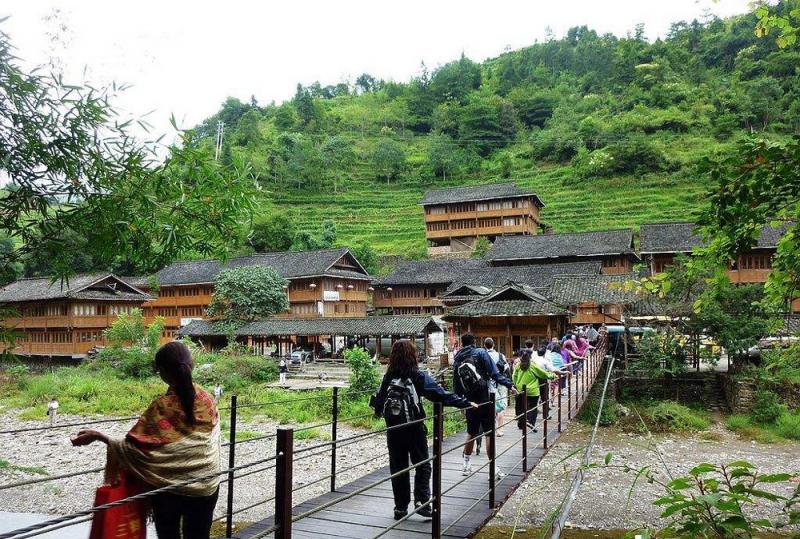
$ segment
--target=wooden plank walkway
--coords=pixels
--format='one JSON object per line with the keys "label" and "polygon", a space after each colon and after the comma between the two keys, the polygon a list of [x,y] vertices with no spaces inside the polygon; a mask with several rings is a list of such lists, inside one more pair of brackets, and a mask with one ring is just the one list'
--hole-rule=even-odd
{"label": "wooden plank walkway", "polygon": [[[442,475],[442,538],[470,538],[492,517],[499,507],[515,490],[528,475],[522,470],[522,431],[512,422],[505,426],[505,435],[497,438],[497,468],[507,475],[496,483],[496,500],[498,507],[489,508],[488,460],[484,451],[472,458],[473,470],[486,465],[482,470],[465,479],[462,475],[462,458],[460,450],[447,451],[464,443],[467,435],[463,432],[447,437],[443,442]],[[321,505],[347,496],[357,490],[383,479],[388,479],[379,485],[293,523],[292,538],[340,538],[371,539],[376,537],[418,539],[431,537],[431,522],[414,515],[381,536],[384,530],[393,524],[393,500],[388,466],[384,466],[348,484],[338,487],[336,492],[327,493],[297,505],[293,509],[294,516],[313,510]],[[537,422],[538,433],[528,432],[528,471],[534,468],[544,456],[542,419],[540,412]],[[239,539],[251,539],[262,536],[272,537],[274,533],[260,535],[273,526],[275,520],[271,517],[256,523],[235,535]],[[552,406],[552,418],[548,423],[548,448],[559,439],[557,408]],[[567,390],[562,392],[562,433],[567,427]],[[514,417],[512,406],[506,413],[506,421]],[[575,403],[575,389],[573,385],[573,409],[579,408]],[[447,492],[454,484],[459,485]],[[578,380],[573,376],[573,384]]]}

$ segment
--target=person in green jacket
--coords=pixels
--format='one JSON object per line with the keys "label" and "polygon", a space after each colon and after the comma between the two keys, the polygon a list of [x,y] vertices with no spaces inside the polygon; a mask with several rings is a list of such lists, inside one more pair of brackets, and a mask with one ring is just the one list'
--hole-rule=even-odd
{"label": "person in green jacket", "polygon": [[[518,418],[517,421],[519,429],[523,429],[523,421],[527,420],[529,427],[535,432],[537,432],[535,425],[538,412],[538,404],[540,397],[540,382],[544,380],[555,379],[555,374],[544,370],[532,363],[532,350],[528,349],[524,349],[521,353],[519,364],[513,373],[512,380],[514,385],[518,392],[516,396],[515,407]],[[526,386],[527,397],[527,405],[528,409],[524,411],[522,391],[523,386]]]}

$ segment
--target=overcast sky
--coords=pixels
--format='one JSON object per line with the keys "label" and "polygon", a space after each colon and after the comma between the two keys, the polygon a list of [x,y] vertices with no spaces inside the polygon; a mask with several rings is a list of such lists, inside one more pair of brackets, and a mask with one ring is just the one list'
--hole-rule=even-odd
{"label": "overcast sky", "polygon": [[335,83],[368,72],[379,78],[405,81],[418,71],[421,60],[431,68],[458,57],[462,51],[477,62],[500,53],[508,47],[519,48],[543,39],[548,28],[559,38],[569,27],[586,24],[602,33],[624,35],[643,22],[649,39],[664,35],[672,21],[702,19],[709,13],[724,16],[747,11],[749,0],[586,0],[469,1],[463,0],[344,1],[330,2],[273,0],[269,1],[142,0],[124,2],[104,0],[2,0],[0,16],[11,16],[1,27],[11,37],[19,55],[29,64],[46,64],[55,58],[71,81],[122,82],[132,85],[119,103],[126,112],[138,115],[153,111],[148,118],[158,131],[167,132],[169,115],[173,112],[181,125],[189,128],[216,111],[227,95],[246,100],[253,94],[261,104],[292,97],[297,82]]}

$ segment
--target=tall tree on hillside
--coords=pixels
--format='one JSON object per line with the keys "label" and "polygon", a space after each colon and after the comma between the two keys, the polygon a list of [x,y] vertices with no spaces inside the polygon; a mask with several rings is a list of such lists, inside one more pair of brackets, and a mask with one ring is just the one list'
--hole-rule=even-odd
{"label": "tall tree on hillside", "polygon": [[317,130],[321,127],[322,115],[322,111],[315,101],[309,90],[298,83],[295,96],[293,100],[294,104],[300,123],[304,129],[311,131]]}
{"label": "tall tree on hillside", "polygon": [[429,90],[434,99],[439,103],[449,100],[464,102],[469,93],[479,88],[481,84],[481,73],[480,66],[469,59],[463,54],[458,61],[447,63],[436,70],[431,79]]}
{"label": "tall tree on hillside", "polygon": [[363,93],[368,93],[374,91],[378,89],[378,81],[371,75],[367,73],[363,73],[356,78],[355,85],[356,89]]}
{"label": "tall tree on hillside", "polygon": [[291,248],[296,232],[295,224],[286,214],[282,212],[271,214],[267,219],[255,223],[248,239],[248,244],[257,252],[266,252],[287,251]]}
{"label": "tall tree on hillside", "polygon": [[[185,134],[164,160],[159,160],[156,143],[143,143],[130,136],[127,121],[122,121],[111,106],[115,89],[100,89],[65,84],[62,79],[38,71],[26,72],[17,65],[8,37],[0,32],[0,175],[7,177],[13,187],[0,193],[0,229],[19,246],[0,265],[12,264],[27,253],[35,253],[69,229],[86,241],[85,248],[102,267],[121,259],[152,271],[187,253],[223,256],[234,247],[252,207],[254,184],[245,170],[223,167],[190,136]],[[52,251],[51,265],[57,277],[66,277],[74,271],[70,265],[71,253],[63,249]]]}
{"label": "tall tree on hillside", "polygon": [[406,162],[406,155],[402,146],[397,142],[392,139],[384,138],[377,143],[372,157],[373,165],[378,175],[385,178],[388,186],[391,179],[395,178],[405,168]]}
{"label": "tall tree on hillside", "polygon": [[338,136],[328,137],[321,147],[320,151],[323,167],[324,174],[329,183],[332,183],[334,193],[337,193],[337,189],[338,183],[346,177],[349,170],[352,165],[356,160],[356,156],[352,144],[342,137]]}
{"label": "tall tree on hillside", "polygon": [[459,138],[472,144],[481,155],[485,156],[497,149],[504,147],[512,141],[517,131],[517,122],[513,106],[509,101],[488,92],[481,91],[470,95],[468,102],[463,108],[461,115],[459,129]]}

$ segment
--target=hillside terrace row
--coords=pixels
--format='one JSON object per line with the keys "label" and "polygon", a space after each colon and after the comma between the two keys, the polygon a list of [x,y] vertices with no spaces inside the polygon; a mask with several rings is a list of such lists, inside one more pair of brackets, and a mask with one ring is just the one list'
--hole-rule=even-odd
{"label": "hillside terrace row", "polygon": [[[152,279],[122,277],[109,274],[78,275],[64,283],[41,279],[21,279],[0,289],[0,304],[15,309],[18,315],[4,322],[17,329],[21,337],[15,353],[27,355],[81,357],[94,347],[105,345],[103,332],[119,314],[141,307],[148,321],[159,315],[167,320],[162,338],[166,342],[181,333],[197,338],[213,336],[213,324],[195,321],[205,319],[216,276],[223,268],[258,265],[270,266],[288,280],[289,310],[274,321],[239,330],[256,332],[240,337],[264,352],[275,344],[281,351],[293,346],[336,342],[335,336],[362,335],[371,327],[371,335],[411,336],[412,332],[433,332],[431,316],[442,316],[449,324],[450,341],[462,330],[496,338],[502,351],[512,350],[527,338],[541,340],[562,332],[568,324],[618,323],[636,298],[611,285],[635,278],[634,265],[644,264],[646,273],[662,271],[679,253],[688,253],[702,241],[692,233],[692,223],[644,224],[641,229],[639,254],[635,250],[632,229],[566,234],[499,236],[484,259],[433,259],[402,264],[390,274],[375,281],[347,248],[302,252],[272,253],[235,258],[225,264],[212,260],[177,262],[156,273],[157,290],[150,290]],[[778,241],[787,225],[765,228],[753,252],[740,258],[729,270],[734,283],[764,282]]]}

